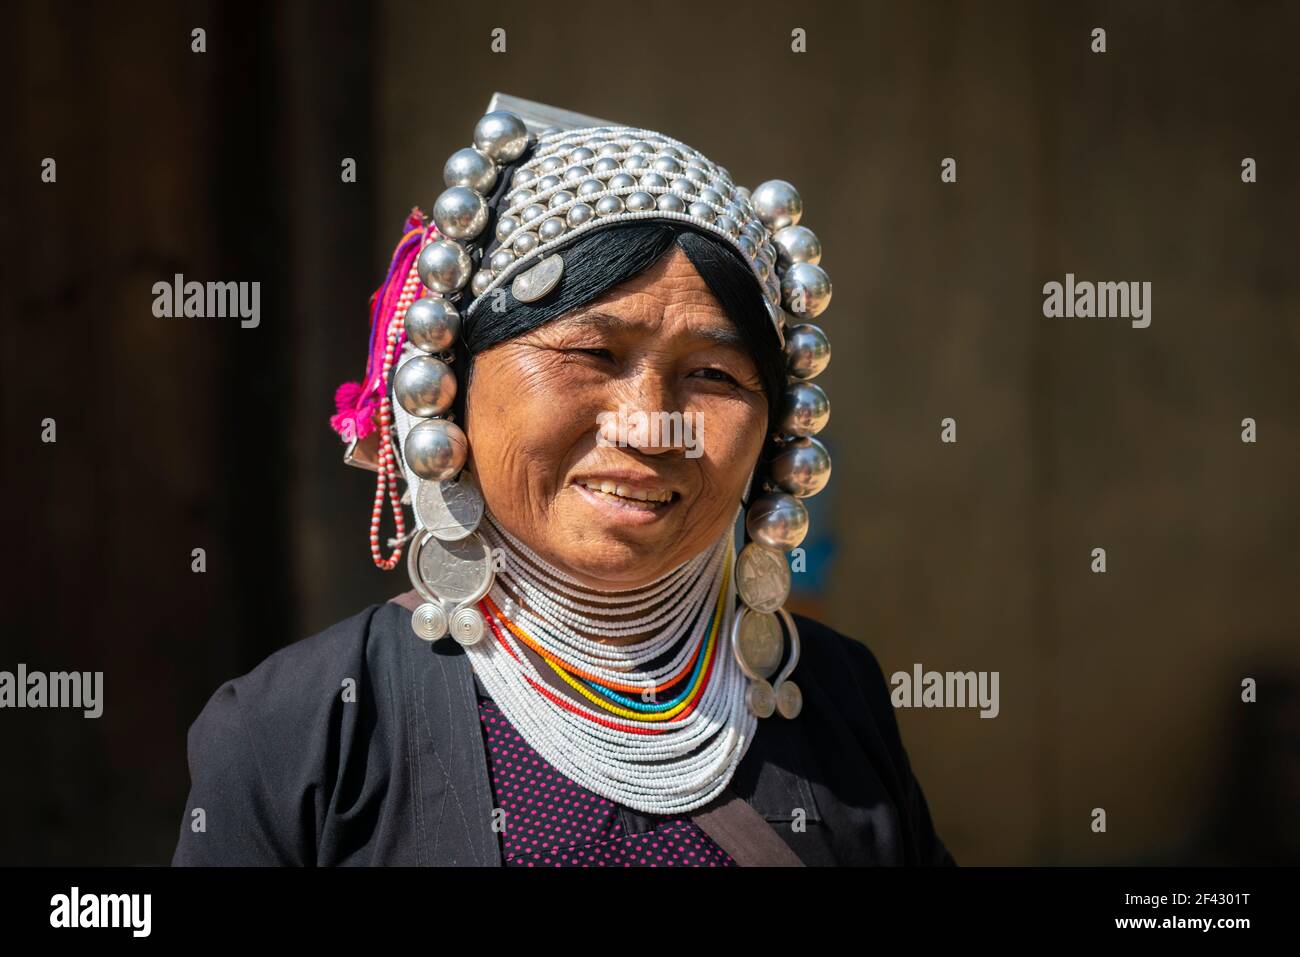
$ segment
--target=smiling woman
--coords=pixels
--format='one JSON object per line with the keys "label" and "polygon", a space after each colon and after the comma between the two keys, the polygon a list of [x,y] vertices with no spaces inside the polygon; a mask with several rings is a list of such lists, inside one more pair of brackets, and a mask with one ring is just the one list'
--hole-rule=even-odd
{"label": "smiling woman", "polygon": [[[373,306],[370,362],[364,382],[340,389],[334,426],[349,443],[349,457],[378,471],[370,544],[375,563],[391,569],[405,556],[414,590],[287,648],[218,690],[189,732],[192,791],[174,861],[179,864],[759,865],[951,863],[907,760],[879,666],[864,645],[783,609],[792,576],[783,552],[800,544],[808,526],[803,501],[828,481],[830,458],[814,437],[830,414],[824,392],[810,382],[830,359],[825,335],[810,323],[830,301],[830,287],[796,190],[778,179],[746,191],[697,150],[650,130],[597,124],[541,130],[501,110],[480,119],[472,147],[452,154],[431,222],[414,212]],[[397,533],[384,557],[379,530],[385,498],[392,504]],[[662,421],[700,423],[688,450],[685,431],[648,427]],[[407,536],[399,482],[405,481],[417,528]]]}

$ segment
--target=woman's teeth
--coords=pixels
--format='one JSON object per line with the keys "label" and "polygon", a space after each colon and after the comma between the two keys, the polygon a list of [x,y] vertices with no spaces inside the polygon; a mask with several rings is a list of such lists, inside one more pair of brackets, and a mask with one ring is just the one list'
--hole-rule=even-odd
{"label": "woman's teeth", "polygon": [[645,491],[608,481],[594,482],[579,482],[584,487],[594,492],[625,500],[630,500],[658,505],[672,501],[673,492],[665,490]]}

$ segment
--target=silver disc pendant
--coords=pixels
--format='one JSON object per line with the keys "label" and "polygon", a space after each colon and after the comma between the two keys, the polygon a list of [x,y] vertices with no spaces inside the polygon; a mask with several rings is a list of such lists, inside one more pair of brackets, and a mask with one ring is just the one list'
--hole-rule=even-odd
{"label": "silver disc pendant", "polygon": [[415,550],[419,580],[424,587],[421,591],[423,598],[425,589],[446,607],[461,606],[475,603],[489,591],[494,577],[490,549],[480,534],[475,533],[460,541],[444,542],[425,532]]}
{"label": "silver disc pendant", "polygon": [[776,704],[776,697],[771,685],[765,680],[759,679],[751,682],[746,691],[746,704],[749,710],[758,718],[767,718],[773,714]]}
{"label": "silver disc pendant", "polygon": [[468,470],[463,470],[457,480],[432,481],[421,479],[414,497],[414,508],[419,524],[441,541],[452,542],[464,539],[476,530],[484,515],[484,499],[476,480]]}
{"label": "silver disc pendant", "polygon": [[742,549],[736,561],[736,584],[741,598],[747,606],[759,612],[774,613],[783,605],[789,594],[791,586],[791,572],[782,554],[751,541]]}
{"label": "silver disc pendant", "polygon": [[735,645],[735,653],[745,674],[763,679],[769,678],[776,670],[782,659],[784,648],[784,637],[781,625],[775,615],[750,609],[743,612]]}
{"label": "silver disc pendant", "polygon": [[551,254],[515,277],[511,284],[511,293],[517,301],[528,303],[541,299],[553,290],[558,283],[564,271],[564,261],[559,254]]}
{"label": "silver disc pendant", "polygon": [[795,719],[802,710],[802,695],[798,686],[792,681],[786,680],[775,689],[775,703],[776,709],[785,719]]}
{"label": "silver disc pendant", "polygon": [[450,624],[450,633],[453,639],[463,646],[471,646],[478,643],[484,636],[486,631],[486,623],[484,617],[474,605],[467,605],[458,609],[452,616]]}
{"label": "silver disc pendant", "polygon": [[437,602],[426,602],[415,609],[412,618],[412,628],[419,637],[427,641],[435,641],[447,633],[447,619],[444,610]]}

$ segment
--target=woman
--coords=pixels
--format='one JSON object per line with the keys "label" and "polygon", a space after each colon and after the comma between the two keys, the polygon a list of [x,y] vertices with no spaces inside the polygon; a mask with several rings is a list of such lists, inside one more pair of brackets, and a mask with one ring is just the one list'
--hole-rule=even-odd
{"label": "woman", "polygon": [[[652,131],[604,125],[533,131],[515,114],[493,110],[476,125],[473,146],[450,157],[430,224],[415,210],[373,307],[370,366],[363,384],[340,388],[335,428],[350,442],[348,459],[379,472],[370,539],[375,562],[392,569],[405,555],[414,590],[284,649],[217,691],[189,732],[192,789],[174,864],[762,865],[951,863],[904,753],[881,670],[865,646],[781,608],[791,583],[784,552],[800,545],[808,524],[803,499],[826,485],[831,462],[814,436],[830,414],[824,393],[809,382],[830,359],[826,337],[811,323],[831,298],[816,236],[798,223],[803,208],[793,186],[774,180],[748,193],[698,151]],[[386,497],[398,532],[384,556],[379,529]],[[405,482],[417,527],[408,536],[400,485]],[[734,530],[743,510],[746,544],[737,552]]]}

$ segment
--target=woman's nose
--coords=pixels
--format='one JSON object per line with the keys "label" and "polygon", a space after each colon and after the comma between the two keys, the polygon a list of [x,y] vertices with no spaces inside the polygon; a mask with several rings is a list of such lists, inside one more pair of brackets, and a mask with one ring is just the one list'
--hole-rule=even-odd
{"label": "woman's nose", "polygon": [[657,454],[685,448],[687,444],[686,423],[683,411],[677,408],[678,403],[669,377],[656,373],[644,373],[627,382],[628,388],[619,391],[616,407],[601,419],[600,432],[604,444],[611,444],[634,449],[646,454]]}

